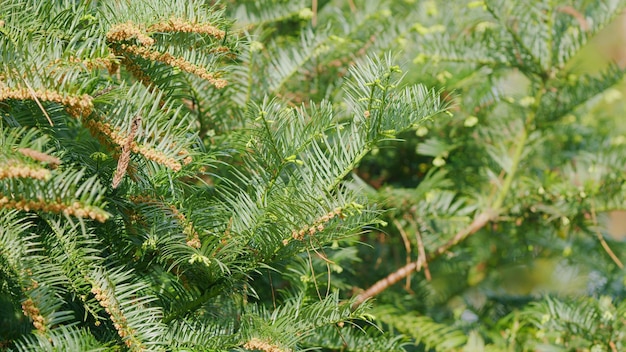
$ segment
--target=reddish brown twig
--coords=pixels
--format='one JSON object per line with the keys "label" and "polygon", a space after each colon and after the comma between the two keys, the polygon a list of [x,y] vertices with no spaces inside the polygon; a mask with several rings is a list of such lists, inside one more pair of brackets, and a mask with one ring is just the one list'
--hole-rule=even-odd
{"label": "reddish brown twig", "polygon": [[580,28],[584,31],[588,31],[589,29],[589,24],[582,13],[570,6],[562,6],[557,8],[557,11],[567,14],[573,17],[578,21]]}
{"label": "reddish brown twig", "polygon": [[417,262],[416,271],[424,269],[424,274],[427,281],[431,281],[432,277],[428,266],[428,262],[422,238],[419,230],[416,223],[414,224],[416,237],[418,248],[418,258]]}
{"label": "reddish brown twig", "polygon": [[[359,294],[356,300],[351,308],[355,309],[368,299],[380,293],[390,286],[396,283],[412,273],[423,263],[419,260],[408,264],[400,268],[386,277],[380,280],[366,290]],[[460,231],[450,240],[422,259],[426,262],[433,260],[485,226],[495,215],[494,211],[489,210],[479,214],[470,225]]]}
{"label": "reddish brown twig", "polygon": [[[407,235],[403,228],[401,223],[396,219],[392,220],[398,230],[403,240],[406,252],[406,264],[408,265],[411,261],[410,257],[411,251],[411,245]],[[407,276],[407,279],[405,287],[408,290],[410,290],[411,278],[411,276]]]}
{"label": "reddish brown twig", "polygon": [[595,233],[603,248],[616,265],[621,269],[623,269],[624,265],[611,249],[606,241],[603,236],[598,229],[599,224],[597,218],[594,204],[592,201],[591,214],[591,218],[593,222],[594,230]]}

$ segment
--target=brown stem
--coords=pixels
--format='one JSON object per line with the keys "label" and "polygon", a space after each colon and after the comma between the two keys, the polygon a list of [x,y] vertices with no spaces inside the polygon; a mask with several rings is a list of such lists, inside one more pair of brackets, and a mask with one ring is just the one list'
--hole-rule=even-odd
{"label": "brown stem", "polygon": [[352,13],[356,13],[357,9],[355,4],[353,0],[350,0],[348,1],[350,9]]}
{"label": "brown stem", "polygon": [[312,26],[315,27],[317,23],[318,4],[318,2],[317,0],[313,0],[312,3],[312,10],[313,14],[312,21]]}
{"label": "brown stem", "polygon": [[[411,247],[410,242],[407,235],[399,221],[396,219],[394,219],[393,222],[396,227],[400,233],[403,240],[406,252],[406,264],[409,264],[411,261],[410,257],[411,251]],[[407,276],[406,284],[405,286],[407,290],[410,290],[411,280],[411,275]]]}
{"label": "brown stem", "polygon": [[620,269],[624,269],[624,265],[611,249],[606,241],[603,236],[598,229],[599,224],[597,218],[596,214],[595,207],[592,202],[591,215],[594,226],[594,231],[604,249],[609,256]]}
{"label": "brown stem", "polygon": [[418,265],[416,268],[416,272],[424,268],[424,274],[427,281],[431,281],[432,277],[428,265],[428,261],[426,256],[425,249],[421,235],[419,229],[417,225],[414,221],[412,221],[413,225],[414,225],[417,243],[418,249]]}
{"label": "brown stem", "polygon": [[[416,270],[421,263],[419,260],[405,265],[386,277],[380,280],[357,296],[356,300],[351,308],[355,309],[368,299],[380,293],[390,286],[396,283]],[[496,212],[490,211],[485,211],[477,216],[469,226],[460,231],[450,240],[425,257],[423,261],[431,261],[459,243],[485,226],[494,216]]]}
{"label": "brown stem", "polygon": [[47,119],[50,125],[54,127],[54,124],[45,109],[36,95],[36,93],[34,90],[28,83],[24,78],[23,80],[34,100],[40,109]]}

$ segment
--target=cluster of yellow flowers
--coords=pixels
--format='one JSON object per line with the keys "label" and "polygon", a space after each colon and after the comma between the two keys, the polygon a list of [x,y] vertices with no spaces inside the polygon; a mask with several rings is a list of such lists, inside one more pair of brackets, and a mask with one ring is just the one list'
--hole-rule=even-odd
{"label": "cluster of yellow flowers", "polygon": [[115,148],[118,145],[113,145],[109,134],[102,130],[104,128],[108,128],[109,131],[111,127],[107,125],[109,124],[104,124],[97,119],[87,119],[83,121],[83,125],[89,130],[90,134],[96,138],[102,145],[111,150]]}
{"label": "cluster of yellow flowers", "polygon": [[108,123],[93,119],[91,119],[86,122],[87,127],[93,132],[99,132],[109,137],[116,145],[120,146],[125,142],[125,138],[115,129]]}
{"label": "cluster of yellow flowers", "polygon": [[33,321],[33,325],[38,331],[45,332],[46,330],[44,317],[40,314],[40,310],[36,307],[32,299],[29,298],[22,303],[22,310],[25,316],[29,317]]}
{"label": "cluster of yellow flowers", "polygon": [[152,149],[143,147],[139,147],[138,152],[145,156],[147,159],[152,160],[171,169],[176,172],[181,170],[182,166],[181,163],[172,158],[168,157],[162,152]]}
{"label": "cluster of yellow flowers", "polygon": [[128,199],[134,203],[160,203],[161,201],[157,199],[150,196],[144,195],[131,195]]}
{"label": "cluster of yellow flowers", "polygon": [[[191,63],[180,57],[176,57],[168,53],[163,53],[147,48],[154,44],[155,40],[146,34],[142,28],[130,22],[113,25],[106,36],[108,42],[113,43],[120,43],[121,45],[112,48],[113,53],[117,55],[130,54],[138,56],[151,61],[158,61],[196,75],[208,81],[219,89],[227,86],[227,81],[216,77],[214,73],[210,73],[204,68]],[[209,24],[203,24],[191,23],[179,18],[173,18],[165,22],[160,22],[149,27],[147,31],[154,32],[177,32],[206,34],[221,40],[225,35],[225,32]],[[122,59],[122,64],[126,66],[130,73],[145,85],[154,88],[150,78],[141,71],[137,65],[133,64],[132,60]],[[107,64],[110,71],[117,68],[115,60],[111,59],[109,63],[105,61],[101,62],[96,59],[95,64]],[[135,38],[140,45],[131,45],[121,42],[127,42]],[[218,52],[228,52],[229,48],[221,47],[215,50]]]}
{"label": "cluster of yellow flowers", "polygon": [[119,67],[115,55],[110,54],[106,57],[85,59],[81,59],[77,57],[73,56],[63,59],[59,58],[50,63],[49,67],[66,63],[80,64],[84,66],[87,70],[93,70],[99,68],[106,68],[110,74],[116,73]]}
{"label": "cluster of yellow flowers", "polygon": [[148,28],[148,31],[153,32],[178,32],[191,33],[206,34],[214,37],[218,39],[222,39],[225,35],[225,32],[209,24],[196,24],[188,22],[180,18],[172,18],[166,22],[161,22],[153,25]]}
{"label": "cluster of yellow flowers", "polygon": [[135,203],[148,203],[157,204],[169,210],[172,214],[178,221],[183,227],[183,232],[187,237],[186,244],[193,248],[200,248],[201,244],[198,233],[195,229],[192,221],[188,221],[185,215],[180,212],[174,205],[169,205],[159,200],[149,196],[139,195],[130,196],[130,200]]}
{"label": "cluster of yellow flowers", "polygon": [[122,44],[121,49],[125,52],[138,56],[151,61],[158,61],[196,75],[201,78],[207,80],[217,88],[220,89],[227,85],[227,80],[216,78],[213,73],[209,72],[204,68],[191,63],[180,57],[176,57],[168,53],[163,53],[135,45],[130,45]]}
{"label": "cluster of yellow flowers", "polygon": [[19,88],[15,89],[5,88],[0,88],[0,101],[9,99],[24,100],[31,100],[35,99],[60,103],[65,106],[69,114],[77,118],[90,115],[92,113],[93,109],[92,97],[86,94],[78,96],[70,95],[64,96],[55,91],[49,90],[40,90],[32,91],[26,88]]}
{"label": "cluster of yellow flowers", "polygon": [[193,159],[189,154],[188,150],[184,149],[181,149],[178,153],[179,156],[185,156],[185,158],[183,160],[183,164],[187,165],[191,163],[193,160]]}
{"label": "cluster of yellow flowers", "polygon": [[185,243],[190,247],[195,248],[197,249],[201,247],[201,242],[199,238],[199,234],[198,233],[193,226],[193,222],[188,222],[184,229],[184,232],[188,239]]}
{"label": "cluster of yellow flowers", "polygon": [[220,46],[215,48],[210,51],[212,53],[230,53],[231,50],[227,47],[223,46]]}
{"label": "cluster of yellow flowers", "polygon": [[146,46],[150,46],[154,44],[154,39],[150,37],[146,34],[137,26],[131,22],[116,24],[110,28],[106,35],[107,42],[118,42],[127,41],[131,39],[136,39],[142,45]]}
{"label": "cluster of yellow flowers", "polygon": [[[105,291],[96,285],[94,285],[91,290],[99,304],[104,308],[107,314],[111,317],[114,327],[117,331],[119,336],[123,338],[127,347],[131,347],[133,344],[133,339],[125,339],[127,336],[134,335],[136,332],[128,326],[126,317],[123,314],[119,308],[117,302],[109,298]],[[132,350],[144,350],[144,346],[135,346],[139,348]]]}
{"label": "cluster of yellow flowers", "polygon": [[11,178],[30,178],[44,180],[48,179],[51,175],[50,171],[44,168],[38,168],[27,165],[17,165],[18,161],[9,161],[8,165],[6,164],[0,164],[0,179]]}
{"label": "cluster of yellow flowers", "polygon": [[284,352],[284,350],[278,347],[267,342],[261,340],[257,338],[252,338],[252,339],[244,344],[243,347],[248,350],[258,350],[266,352]]}
{"label": "cluster of yellow flowers", "polygon": [[237,54],[230,51],[232,50],[227,47],[223,46],[219,46],[209,51],[211,54],[220,53],[221,53],[225,54],[225,58],[226,57],[233,60],[237,58]]}
{"label": "cluster of yellow flowers", "polygon": [[[312,236],[316,233],[324,230],[325,226],[323,225],[325,224],[337,216],[342,217],[342,207],[338,207],[333,210],[329,212],[321,217],[315,220],[311,226],[307,226],[299,230],[293,230],[292,234],[292,238],[296,240],[303,240],[306,234]],[[289,240],[284,240],[283,244],[287,244]]]}
{"label": "cluster of yellow flowers", "polygon": [[70,215],[81,218],[87,218],[87,217],[100,222],[104,222],[109,218],[109,214],[98,208],[93,206],[86,206],[79,202],[73,202],[71,206],[66,206],[63,210],[64,213]]}
{"label": "cluster of yellow flowers", "polygon": [[0,208],[15,209],[25,211],[40,211],[58,213],[62,213],[81,218],[89,218],[101,222],[105,222],[110,215],[103,210],[93,206],[86,206],[79,202],[75,202],[69,205],[59,202],[46,203],[44,200],[16,200],[0,194]]}
{"label": "cluster of yellow flowers", "polygon": [[183,233],[186,235],[187,239],[186,243],[189,247],[196,248],[196,249],[201,247],[201,244],[198,233],[195,229],[192,222],[187,220],[184,214],[182,214],[174,205],[169,205],[169,209],[183,227]]}
{"label": "cluster of yellow flowers", "polygon": [[158,90],[158,89],[149,76],[144,73],[140,66],[133,61],[126,57],[124,57],[121,62],[127,70],[134,77],[145,86],[148,87],[149,92],[154,92]]}

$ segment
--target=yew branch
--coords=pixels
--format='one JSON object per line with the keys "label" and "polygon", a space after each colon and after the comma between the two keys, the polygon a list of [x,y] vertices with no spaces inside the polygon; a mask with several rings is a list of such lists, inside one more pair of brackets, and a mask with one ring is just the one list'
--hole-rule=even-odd
{"label": "yew branch", "polygon": [[475,218],[471,224],[459,232],[450,240],[432,252],[416,261],[407,264],[377,282],[366,290],[359,294],[353,304],[352,308],[355,309],[368,299],[380,293],[390,286],[396,283],[409,275],[413,272],[424,267],[420,259],[422,258],[426,262],[430,261],[440,256],[459,243],[485,226],[488,222],[494,218],[496,212],[490,210],[481,213]]}

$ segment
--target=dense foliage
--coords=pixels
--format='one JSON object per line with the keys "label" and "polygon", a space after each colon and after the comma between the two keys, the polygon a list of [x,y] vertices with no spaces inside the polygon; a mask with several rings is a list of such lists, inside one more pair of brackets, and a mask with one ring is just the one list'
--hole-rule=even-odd
{"label": "dense foliage", "polygon": [[417,1],[186,1],[182,0],[74,1],[0,0],[0,347],[15,350],[242,350],[279,351],[304,350],[387,351],[577,350],[618,351],[626,348],[626,275],[622,265],[626,244],[606,230],[608,212],[626,209],[626,130],[616,119],[624,110],[619,86],[625,72],[614,57],[589,65],[596,43],[626,5],[625,1],[574,1],[565,5],[549,1]]}

